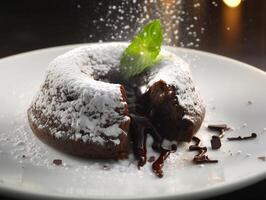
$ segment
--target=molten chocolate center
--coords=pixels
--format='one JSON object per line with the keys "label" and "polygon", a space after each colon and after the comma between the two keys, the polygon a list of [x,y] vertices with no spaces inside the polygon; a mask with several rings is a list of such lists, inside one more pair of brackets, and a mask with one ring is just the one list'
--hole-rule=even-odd
{"label": "molten chocolate center", "polygon": [[[146,88],[146,84],[138,82],[138,78],[134,78],[134,80],[123,80],[118,73],[113,73],[108,76],[109,82],[122,84],[126,92],[129,114],[131,118],[130,130],[130,134],[133,144],[133,150],[138,162],[138,168],[143,167],[147,161],[147,150],[146,146],[147,134],[151,135],[153,139],[152,148],[161,154],[156,161],[152,165],[154,173],[159,177],[163,176],[162,168],[165,160],[171,152],[175,152],[176,146],[170,150],[162,149],[161,144],[163,139],[174,140],[189,141],[191,137],[193,124],[187,120],[183,120],[184,110],[179,104],[176,97],[176,89],[172,86],[167,85],[164,81],[158,81],[151,86],[148,91],[144,92],[140,90],[140,85]],[[135,83],[139,83],[137,87]]]}

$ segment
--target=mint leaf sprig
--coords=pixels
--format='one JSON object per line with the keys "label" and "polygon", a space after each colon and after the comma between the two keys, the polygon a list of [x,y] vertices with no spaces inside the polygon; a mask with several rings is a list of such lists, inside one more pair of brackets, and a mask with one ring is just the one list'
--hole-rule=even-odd
{"label": "mint leaf sprig", "polygon": [[134,38],[130,44],[125,50],[122,55],[120,62],[120,70],[125,77],[128,78],[139,74],[146,69],[154,64],[158,60],[156,59],[160,52],[163,39],[163,31],[161,25],[160,20],[154,20],[144,26],[143,30]]}

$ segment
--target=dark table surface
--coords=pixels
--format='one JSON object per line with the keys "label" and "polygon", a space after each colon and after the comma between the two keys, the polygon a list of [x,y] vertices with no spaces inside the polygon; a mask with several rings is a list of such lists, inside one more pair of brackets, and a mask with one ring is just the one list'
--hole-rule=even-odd
{"label": "dark table surface", "polygon": [[[266,0],[242,0],[239,6],[234,8],[230,7],[225,4],[226,0],[192,0],[188,1],[182,0],[82,0],[44,0],[46,1],[22,0],[2,0],[0,7],[0,58],[19,53],[36,49],[68,44],[92,42],[130,40],[142,25],[151,19],[160,18],[164,26],[165,34],[165,44],[174,46],[178,46],[202,50],[219,54],[233,58],[250,64],[262,70],[266,70]],[[266,199],[266,179],[256,184],[240,190],[213,198],[214,199],[234,199],[238,198],[245,199]],[[4,196],[0,195],[0,199],[11,199]]]}

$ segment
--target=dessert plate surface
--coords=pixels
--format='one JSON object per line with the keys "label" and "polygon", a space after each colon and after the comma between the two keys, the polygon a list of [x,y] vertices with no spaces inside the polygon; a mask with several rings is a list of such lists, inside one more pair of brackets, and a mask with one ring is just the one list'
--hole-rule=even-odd
{"label": "dessert plate surface", "polygon": [[[27,122],[26,111],[32,98],[42,82],[48,63],[57,56],[80,45],[70,45],[29,52],[5,58],[0,60],[0,179],[0,193],[11,196],[24,198],[93,199],[197,199],[217,195],[238,189],[266,178],[266,164],[265,160],[266,152],[266,92],[265,88],[266,82],[266,74],[262,71],[243,63],[228,58],[194,50],[175,48],[168,49],[182,57],[190,64],[193,77],[201,92],[207,106],[207,112],[205,121],[198,134],[207,148],[209,157],[213,159],[218,159],[220,163],[214,164],[194,165],[191,161],[196,152],[188,152],[188,144],[181,144],[177,153],[171,155],[165,163],[164,170],[164,177],[160,179],[153,175],[150,163],[140,170],[137,169],[135,160],[130,156],[129,160],[114,162],[81,159],[63,154],[41,143],[31,132]],[[226,123],[232,128],[222,140],[222,146],[220,150],[211,150],[210,137],[216,133],[208,131],[206,127],[209,124],[219,124]],[[227,141],[226,137],[249,135],[253,132],[257,133],[257,138],[244,141]],[[62,165],[53,165],[53,159],[62,159]]]}

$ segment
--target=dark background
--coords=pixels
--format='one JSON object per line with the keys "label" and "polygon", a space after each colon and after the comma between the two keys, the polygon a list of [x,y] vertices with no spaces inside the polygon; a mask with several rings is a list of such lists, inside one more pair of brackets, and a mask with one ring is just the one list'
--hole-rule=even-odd
{"label": "dark background", "polygon": [[[130,40],[141,25],[153,18],[160,18],[165,28],[165,44],[175,46],[198,49],[224,55],[253,65],[263,70],[266,70],[266,0],[244,0],[237,8],[230,8],[221,0],[136,0],[136,4],[133,0],[48,0],[32,0],[2,0],[0,6],[0,58],[19,53],[36,49],[68,44],[91,42]],[[247,199],[266,199],[266,181],[264,180],[254,185],[235,192],[217,197],[214,199],[234,199],[238,198]],[[0,199],[9,199],[6,197],[2,197],[0,193]]]}

